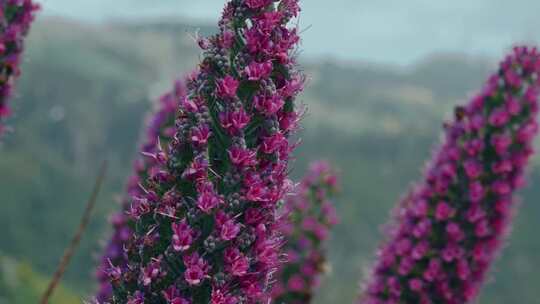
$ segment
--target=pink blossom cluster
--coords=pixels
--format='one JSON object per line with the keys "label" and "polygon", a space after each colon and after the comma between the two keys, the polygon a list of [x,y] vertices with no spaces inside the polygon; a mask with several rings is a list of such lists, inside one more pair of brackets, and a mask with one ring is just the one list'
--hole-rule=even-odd
{"label": "pink blossom cluster", "polygon": [[107,272],[111,265],[115,265],[122,269],[126,269],[128,262],[127,257],[124,252],[125,245],[130,238],[133,232],[133,221],[128,217],[126,213],[131,208],[131,197],[143,195],[143,190],[146,185],[148,179],[155,180],[159,180],[165,168],[153,155],[160,152],[161,148],[166,148],[175,133],[175,123],[176,111],[181,101],[186,96],[186,89],[183,81],[177,80],[172,91],[162,95],[159,99],[158,109],[149,118],[144,141],[141,147],[142,156],[136,159],[134,166],[134,173],[128,180],[126,191],[127,192],[122,201],[121,211],[112,215],[110,219],[113,230],[112,234],[105,248],[96,272],[96,276],[99,282],[99,287],[96,297],[99,302],[103,302],[111,300],[112,296],[112,289]]}
{"label": "pink blossom cluster", "polygon": [[320,275],[325,269],[326,259],[324,243],[329,235],[329,231],[338,221],[335,209],[332,202],[328,199],[337,191],[338,185],[337,176],[328,163],[323,161],[311,163],[307,174],[300,183],[296,193],[288,198],[285,203],[285,216],[281,230],[285,238],[284,251],[286,255],[286,261],[279,270],[276,277],[277,283],[273,286],[272,297],[274,303],[302,304],[310,303],[314,292],[319,286]]}
{"label": "pink blossom cluster", "polygon": [[168,169],[156,178],[147,179],[142,193],[134,197],[128,215],[133,224],[133,234],[124,247],[128,262],[126,267],[112,263],[106,271],[113,288],[112,303],[140,304],[144,303],[205,304],[262,303],[268,299],[272,274],[278,265],[281,240],[277,226],[277,211],[279,203],[292,186],[288,176],[288,161],[294,146],[288,138],[296,128],[299,117],[294,100],[303,87],[304,78],[297,68],[293,53],[299,40],[296,29],[286,26],[299,12],[297,0],[232,0],[226,6],[219,24],[219,34],[198,40],[203,52],[203,58],[196,73],[191,75],[187,83],[187,96],[181,102],[176,119],[176,131],[167,151],[158,151],[150,155]]}
{"label": "pink blossom cluster", "polygon": [[41,7],[30,0],[2,0],[0,3],[0,136],[5,132],[6,127],[1,123],[10,115],[11,111],[8,105],[8,100],[12,94],[14,82],[20,73],[21,55],[23,51],[23,42],[32,22],[33,22],[36,11]]}
{"label": "pink blossom cluster", "polygon": [[396,223],[389,227],[389,240],[380,250],[370,281],[360,302],[369,304],[414,303],[426,304],[435,303],[461,304],[472,301],[477,295],[490,265],[497,254],[508,231],[515,199],[514,192],[524,184],[524,172],[533,151],[532,142],[538,130],[536,119],[538,106],[540,55],[536,48],[518,47],[501,62],[499,70],[490,77],[480,93],[471,99],[467,105],[456,108],[454,121],[446,124],[444,141],[439,149],[435,151],[433,160],[426,168],[424,180],[415,186],[401,202],[396,212]]}

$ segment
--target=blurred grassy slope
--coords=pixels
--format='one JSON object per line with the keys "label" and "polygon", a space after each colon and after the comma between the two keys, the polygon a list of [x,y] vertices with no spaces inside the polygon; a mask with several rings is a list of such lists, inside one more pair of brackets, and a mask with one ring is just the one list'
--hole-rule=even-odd
{"label": "blurred grassy slope", "polygon": [[[38,303],[42,294],[48,285],[50,278],[36,273],[32,270],[31,266],[27,263],[18,262],[10,258],[0,256],[0,304],[19,304]],[[59,286],[50,300],[50,304],[66,304],[81,303],[82,299],[66,289],[65,287]]]}
{"label": "blurred grassy slope", "polygon": [[[212,28],[165,21],[159,23],[88,25],[57,19],[44,19],[35,26],[29,39],[23,76],[18,85],[18,96],[13,102],[17,115],[10,121],[15,130],[0,148],[0,232],[0,250],[11,256],[30,261],[39,272],[51,274],[78,222],[100,161],[107,157],[111,165],[105,189],[101,194],[97,213],[67,274],[66,285],[81,295],[92,290],[91,275],[100,240],[107,230],[106,215],[116,208],[113,196],[122,194],[124,180],[129,173],[145,112],[152,107],[151,100],[170,86],[173,78],[194,68],[199,55],[191,36],[198,29],[204,34],[211,32]],[[331,242],[332,273],[325,279],[316,303],[352,303],[363,268],[370,262],[380,237],[378,227],[385,222],[390,209],[412,181],[420,177],[420,170],[432,146],[437,142],[443,118],[450,113],[453,105],[466,98],[468,93],[479,86],[493,65],[478,58],[467,58],[457,55],[440,55],[429,58],[407,69],[356,63],[339,63],[329,59],[305,62],[304,67],[310,79],[306,91],[301,98],[308,108],[301,134],[303,144],[297,151],[293,174],[300,177],[307,162],[320,157],[327,158],[342,169],[344,189],[337,206],[342,219]],[[483,294],[482,303],[503,304],[519,298],[522,304],[538,304],[538,291],[534,289],[540,282],[540,239],[532,237],[540,227],[538,219],[540,190],[529,187],[524,196],[524,201],[511,242],[494,272],[495,282],[489,284]],[[536,169],[531,185],[540,183],[540,176]]]}

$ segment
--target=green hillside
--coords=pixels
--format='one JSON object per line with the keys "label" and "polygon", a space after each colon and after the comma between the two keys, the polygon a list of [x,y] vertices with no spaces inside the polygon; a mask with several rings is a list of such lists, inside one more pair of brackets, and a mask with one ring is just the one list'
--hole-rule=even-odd
{"label": "green hillside", "polygon": [[[38,302],[50,279],[33,271],[31,266],[27,263],[21,263],[9,258],[0,256],[0,304],[19,304],[38,303]],[[50,304],[66,304],[81,303],[82,301],[80,297],[67,290],[64,286],[60,286],[56,291],[54,295],[50,300]]]}
{"label": "green hillside", "polygon": [[[0,250],[9,256],[26,261],[38,272],[48,274],[53,272],[57,262],[77,225],[100,162],[108,158],[111,167],[95,216],[65,279],[65,285],[80,297],[91,293],[93,268],[100,245],[109,228],[105,221],[108,213],[117,208],[115,197],[122,194],[124,180],[128,175],[145,113],[152,107],[151,100],[170,86],[173,78],[192,69],[199,57],[192,37],[199,28],[202,34],[213,31],[211,27],[195,27],[173,22],[131,24],[83,25],[69,21],[48,19],[39,21],[30,35],[23,73],[13,105],[17,114],[10,122],[16,131],[7,137],[0,149],[0,232]],[[299,178],[310,159],[326,158],[342,169],[344,189],[337,206],[342,219],[330,244],[332,270],[319,292],[317,303],[353,303],[362,273],[371,262],[380,236],[378,227],[384,223],[392,207],[411,182],[420,177],[420,171],[440,133],[440,125],[453,106],[481,84],[493,64],[478,58],[467,58],[457,55],[437,55],[408,68],[403,68],[335,61],[330,59],[304,60],[305,71],[310,77],[306,91],[301,98],[308,109],[300,136],[304,144],[297,150],[293,174]],[[520,304],[537,304],[540,279],[540,239],[532,237],[540,228],[538,220],[540,189],[529,187],[523,194],[523,201],[512,237],[481,299],[485,304],[506,304],[519,299]],[[540,184],[540,170],[536,166],[530,185]]]}

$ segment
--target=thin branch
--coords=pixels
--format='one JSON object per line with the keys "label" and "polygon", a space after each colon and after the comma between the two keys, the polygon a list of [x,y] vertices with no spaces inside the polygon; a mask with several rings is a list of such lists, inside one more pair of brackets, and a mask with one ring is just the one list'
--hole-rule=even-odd
{"label": "thin branch", "polygon": [[78,246],[86,228],[91,218],[92,211],[96,203],[107,169],[107,162],[104,160],[99,174],[96,179],[94,187],[90,197],[87,202],[85,210],[77,231],[71,241],[70,245],[66,249],[58,267],[41,300],[40,304],[47,304],[55,289],[58,285],[70,261]]}

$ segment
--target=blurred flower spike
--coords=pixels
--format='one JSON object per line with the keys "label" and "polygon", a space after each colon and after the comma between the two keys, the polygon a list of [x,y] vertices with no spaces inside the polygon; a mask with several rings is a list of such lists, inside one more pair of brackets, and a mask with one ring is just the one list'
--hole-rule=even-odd
{"label": "blurred flower spike", "polygon": [[444,125],[445,135],[441,146],[434,152],[433,159],[426,168],[424,178],[402,200],[395,212],[395,222],[388,227],[388,240],[380,249],[377,261],[360,302],[369,304],[390,303],[443,303],[456,304],[474,301],[485,279],[486,273],[503,244],[508,233],[514,207],[516,190],[525,184],[524,173],[533,152],[533,140],[538,130],[537,122],[540,62],[540,54],[536,48],[517,47],[500,64],[498,71],[490,76],[480,93],[472,98],[468,104],[456,108],[454,119]]}

